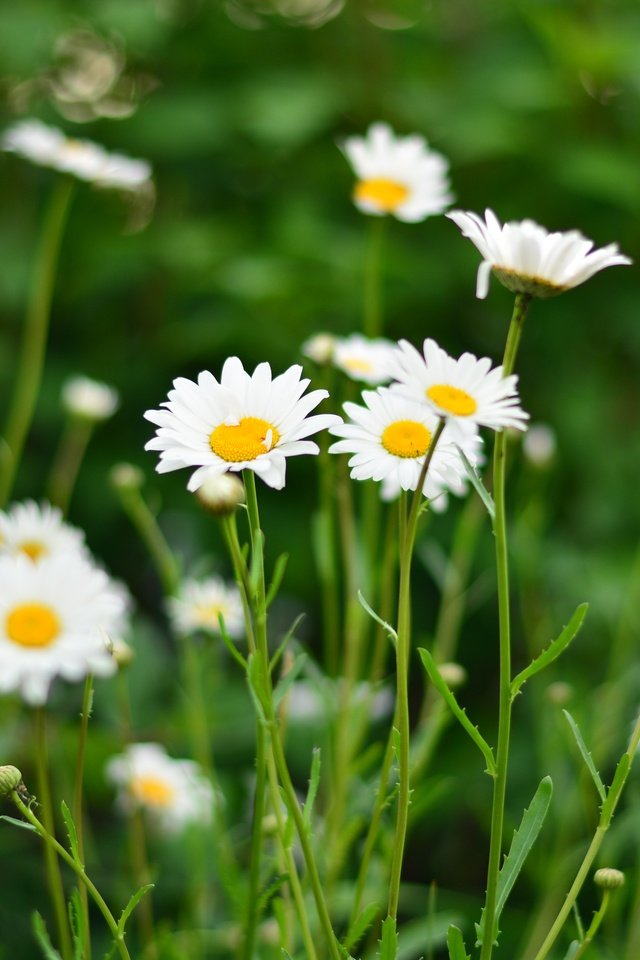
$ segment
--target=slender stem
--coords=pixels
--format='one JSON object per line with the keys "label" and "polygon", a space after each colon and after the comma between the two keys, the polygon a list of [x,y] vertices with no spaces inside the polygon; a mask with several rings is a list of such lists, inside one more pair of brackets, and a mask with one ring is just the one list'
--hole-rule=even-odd
{"label": "slender stem", "polygon": [[148,550],[166,592],[170,594],[175,592],[179,581],[179,568],[175,557],[158,523],[157,519],[151,511],[138,489],[127,487],[118,487],[118,493],[123,507]]}
{"label": "slender stem", "polygon": [[385,217],[372,217],[370,222],[368,247],[365,268],[364,302],[363,307],[363,330],[365,335],[373,338],[381,336],[383,326],[381,284],[383,239],[385,227]]}
{"label": "slender stem", "polygon": [[47,829],[35,816],[29,807],[24,804],[14,790],[11,794],[13,802],[24,817],[35,829],[39,835],[43,839],[53,858],[57,863],[57,857],[62,858],[75,873],[85,886],[104,918],[117,946],[122,960],[131,960],[124,938],[124,933],[118,932],[118,925],[101,894],[87,875],[84,869],[51,834]]}
{"label": "slender stem", "polygon": [[610,897],[610,890],[605,890],[600,908],[594,915],[591,923],[576,953],[572,955],[572,960],[580,960],[584,956],[593,940],[603,920],[608,908]]}
{"label": "slender stem", "polygon": [[[79,860],[84,867],[84,863],[83,797],[84,771],[89,719],[91,715],[93,696],[93,676],[89,673],[86,678],[84,687],[74,785],[73,817],[76,829]],[[86,960],[90,960],[91,952],[87,889],[82,885],[79,890],[80,899],[85,921],[84,925],[87,932]]]}
{"label": "slender stem", "polygon": [[39,391],[45,354],[54,283],[60,247],[73,189],[72,179],[60,178],[57,182],[46,212],[38,248],[27,310],[22,348],[18,362],[17,377],[4,432],[4,444],[1,451],[4,464],[0,474],[0,508],[5,505],[10,496],[27,435],[31,425]]}
{"label": "slender stem", "polygon": [[[37,708],[35,712],[35,730],[38,801],[41,808],[44,824],[47,834],[54,838],[55,834],[54,820],[49,780],[48,757],[46,735],[46,716],[43,708]],[[66,901],[60,867],[54,850],[48,844],[45,848],[45,859],[48,887],[54,910],[60,945],[64,960],[71,960],[72,947],[66,909]]]}
{"label": "slender stem", "polygon": [[323,651],[326,670],[331,677],[337,674],[339,662],[339,637],[340,625],[338,579],[335,537],[335,457],[328,453],[327,442],[323,437],[320,448],[319,463],[320,474],[318,523],[317,536],[319,540],[318,572],[323,585],[321,593],[323,613]]}
{"label": "slender stem", "polygon": [[48,484],[48,497],[50,501],[61,509],[63,513],[67,512],[78,474],[88,444],[92,435],[94,426],[93,422],[84,418],[70,417],[67,423],[51,471]]}
{"label": "slender stem", "polygon": [[[501,860],[511,720],[511,652],[508,556],[505,499],[506,473],[506,435],[503,431],[496,434],[494,450],[493,473],[493,497],[495,505],[494,531],[496,552],[499,628],[499,709],[497,750],[491,821],[491,828],[485,911],[484,937],[479,960],[490,960],[494,944],[494,929],[496,914],[498,878]],[[513,369],[530,297],[524,294],[517,294],[506,343],[503,364],[503,376],[509,376]]]}

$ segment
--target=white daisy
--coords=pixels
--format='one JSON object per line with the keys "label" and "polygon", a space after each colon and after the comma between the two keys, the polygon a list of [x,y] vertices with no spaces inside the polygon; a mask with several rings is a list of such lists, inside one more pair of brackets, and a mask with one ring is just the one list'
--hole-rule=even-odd
{"label": "white daisy", "polygon": [[484,257],[478,271],[476,295],[483,300],[487,295],[491,270],[511,292],[525,293],[542,298],[550,297],[579,285],[601,270],[610,266],[630,264],[631,260],[620,253],[616,243],[594,251],[593,242],[577,231],[549,233],[545,228],[530,220],[509,222],[501,225],[494,213],[487,208],[484,222],[478,214],[472,212],[454,211],[446,214],[474,244]]}
{"label": "white daisy", "polygon": [[220,635],[219,615],[223,616],[226,632],[232,637],[242,637],[244,633],[244,616],[240,593],[236,586],[227,584],[220,577],[212,576],[204,580],[185,580],[180,587],[178,595],[169,599],[168,604],[169,615],[173,628],[177,634],[189,634],[200,630]]}
{"label": "white daisy", "polygon": [[85,544],[84,533],[65,522],[60,510],[46,502],[39,504],[33,501],[26,501],[22,503],[15,503],[5,512],[0,511],[0,556],[23,554],[35,563],[48,556],[55,556],[66,553],[76,553],[88,559],[89,554]]}
{"label": "white daisy", "polygon": [[390,366],[396,345],[391,341],[381,338],[369,339],[357,333],[347,337],[335,339],[332,360],[333,364],[353,379],[373,385],[379,385],[387,382],[391,379]]}
{"label": "white daisy", "polygon": [[223,365],[220,382],[208,371],[200,372],[197,383],[184,378],[176,379],[168,400],[161,405],[168,409],[147,411],[144,416],[159,427],[155,437],[145,445],[147,450],[160,450],[160,461],[155,469],[162,473],[186,467],[198,467],[188,481],[188,490],[199,489],[207,476],[232,471],[252,470],[269,486],[280,490],[285,484],[286,457],[319,453],[318,445],[305,438],[341,421],[336,415],[306,416],[328,395],[326,390],[316,390],[302,397],[310,381],[301,378],[302,366],[294,365],[273,380],[269,363],[260,363],[250,376],[237,357],[231,357]]}
{"label": "white daisy", "polygon": [[426,401],[437,415],[458,425],[465,432],[484,425],[498,431],[510,427],[524,431],[529,415],[520,408],[517,390],[517,375],[503,376],[502,365],[491,369],[491,358],[479,358],[468,352],[455,359],[450,356],[431,339],[425,339],[422,354],[405,340],[399,342],[393,374],[400,392],[421,402]]}
{"label": "white daisy", "polygon": [[358,179],[354,189],[353,199],[357,207],[364,213],[380,216],[390,214],[405,222],[418,222],[430,215],[441,214],[452,201],[447,174],[448,162],[442,155],[429,149],[425,139],[418,135],[396,137],[390,127],[383,123],[375,123],[369,129],[366,137],[350,137],[345,141],[343,149]]}
{"label": "white daisy", "polygon": [[0,556],[0,692],[19,691],[28,704],[39,705],[46,701],[50,683],[56,675],[70,681],[79,681],[89,673],[106,676],[115,672],[116,665],[107,647],[106,636],[122,618],[122,594],[113,587],[107,575],[73,552],[60,555],[43,557],[36,565],[25,556]]}
{"label": "white daisy", "polygon": [[117,391],[108,385],[84,376],[75,376],[68,379],[64,384],[62,390],[62,400],[65,410],[74,417],[93,422],[105,420],[112,416],[119,404],[119,399]]}
{"label": "white daisy", "polygon": [[90,182],[99,187],[108,187],[133,191],[151,188],[151,167],[146,161],[130,158],[118,153],[110,153],[94,142],[67,137],[61,130],[46,125],[35,119],[19,121],[4,132],[0,145],[6,151],[15,153],[39,165],[48,167]]}
{"label": "white daisy", "polygon": [[171,759],[162,746],[152,743],[141,743],[128,746],[124,754],[111,758],[106,767],[107,778],[118,788],[117,804],[127,813],[137,808],[146,810],[160,829],[167,833],[177,833],[190,824],[206,825],[211,822],[214,804],[214,791],[198,764],[189,760]]}
{"label": "white daisy", "polygon": [[[331,428],[329,433],[344,438],[331,445],[329,453],[353,453],[348,463],[351,468],[351,478],[359,480],[371,479],[387,483],[389,489],[416,490],[425,458],[439,424],[439,419],[426,404],[415,402],[385,387],[375,391],[363,391],[364,407],[348,402],[343,406],[351,421]],[[430,500],[436,497],[450,484],[458,484],[464,469],[457,450],[450,440],[445,428],[432,457],[423,488],[424,495]]]}

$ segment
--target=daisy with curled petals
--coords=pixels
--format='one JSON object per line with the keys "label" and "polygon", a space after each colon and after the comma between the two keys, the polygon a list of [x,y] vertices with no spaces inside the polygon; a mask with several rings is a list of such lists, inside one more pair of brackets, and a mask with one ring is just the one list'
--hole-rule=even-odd
{"label": "daisy with curled petals", "polygon": [[356,333],[347,337],[335,339],[332,360],[334,365],[345,373],[352,379],[374,385],[386,383],[391,379],[390,364],[396,344],[383,338],[368,338]]}
{"label": "daisy with curled petals", "polygon": [[71,526],[64,521],[60,510],[46,502],[39,504],[31,500],[11,505],[6,512],[0,510],[0,556],[23,554],[35,563],[47,556],[71,553],[88,557],[83,532]]}
{"label": "daisy with curled petals", "polygon": [[114,674],[116,665],[107,647],[108,632],[119,626],[123,615],[123,593],[113,586],[108,576],[76,554],[67,553],[57,556],[46,556],[36,564],[24,555],[0,557],[0,692],[18,691],[30,705],[42,705],[46,700],[53,677],[60,676],[69,681],[79,681],[89,673],[104,676]]}
{"label": "daisy with curled petals", "polygon": [[[424,462],[439,425],[438,417],[424,404],[418,403],[386,388],[375,391],[363,391],[364,407],[347,401],[344,408],[351,421],[331,428],[329,433],[342,438],[330,446],[329,453],[352,453],[348,463],[353,479],[382,481],[392,489],[413,490],[417,488]],[[423,494],[432,501],[450,484],[457,484],[464,471],[458,452],[447,437],[445,429],[435,449],[423,487]]]}
{"label": "daisy with curled petals", "polygon": [[418,222],[431,215],[442,213],[452,201],[447,174],[449,164],[442,155],[429,149],[425,139],[418,135],[396,137],[390,127],[383,123],[375,123],[369,128],[366,137],[350,137],[344,142],[343,149],[357,177],[353,198],[355,205],[364,213],[376,216],[392,215],[401,221]]}
{"label": "daisy with curled petals", "polygon": [[244,614],[239,590],[233,585],[227,585],[220,577],[212,576],[203,580],[185,580],[181,586],[178,595],[169,599],[169,614],[174,630],[179,634],[189,634],[199,630],[220,635],[220,616],[222,616],[226,632],[232,637],[241,637],[244,633]]}
{"label": "daisy with curled petals", "polygon": [[581,284],[601,270],[614,265],[628,265],[633,261],[620,253],[616,243],[594,250],[592,242],[577,231],[551,232],[531,220],[501,224],[493,212],[487,208],[484,222],[478,214],[472,212],[452,211],[447,215],[474,244],[484,257],[478,271],[476,296],[482,300],[487,296],[491,271],[510,291],[540,298],[552,297]]}
{"label": "daisy with curled petals", "polygon": [[529,415],[519,407],[516,375],[503,377],[502,365],[492,369],[490,358],[479,358],[468,352],[455,359],[450,356],[432,339],[425,339],[422,354],[405,340],[399,342],[393,374],[398,386],[394,388],[417,401],[428,403],[436,415],[462,428],[463,433],[484,426],[499,431],[509,427],[525,431]]}
{"label": "daisy with curled petals", "polygon": [[184,378],[176,379],[162,410],[148,410],[144,416],[158,427],[155,437],[146,444],[146,449],[160,451],[160,460],[156,469],[160,474],[182,468],[196,467],[188,482],[189,491],[196,491],[208,476],[233,471],[252,470],[271,488],[282,489],[285,483],[286,457],[319,453],[319,447],[307,437],[339,422],[340,418],[334,415],[306,416],[329,394],[324,390],[315,390],[303,397],[310,380],[301,378],[302,366],[294,365],[273,380],[269,363],[260,363],[252,374],[247,373],[238,357],[226,359],[219,382],[208,370],[199,374],[197,383]]}

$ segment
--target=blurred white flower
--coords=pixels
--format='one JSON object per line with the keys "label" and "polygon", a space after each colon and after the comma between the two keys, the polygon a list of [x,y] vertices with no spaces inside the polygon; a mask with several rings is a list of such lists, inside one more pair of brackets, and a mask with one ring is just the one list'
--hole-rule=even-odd
{"label": "blurred white flower", "polygon": [[337,338],[333,334],[327,333],[318,333],[308,339],[302,344],[301,351],[304,356],[308,357],[316,363],[322,365],[329,363],[332,359]]}
{"label": "blurred white flower", "polygon": [[391,378],[390,369],[396,347],[395,342],[382,338],[369,339],[357,333],[347,337],[335,339],[332,361],[334,365],[345,373],[352,379],[376,386],[388,382]]}
{"label": "blurred white flower", "polygon": [[89,553],[85,545],[84,533],[65,522],[59,509],[46,502],[40,504],[29,500],[22,503],[14,503],[5,512],[0,510],[0,556],[23,554],[36,564],[45,557],[66,554],[76,554],[88,559]]}
{"label": "blurred white flower", "polygon": [[557,441],[555,432],[552,427],[546,424],[538,423],[531,426],[524,437],[522,447],[525,458],[533,465],[537,467],[544,467],[551,463],[555,456],[557,448]]}
{"label": "blurred white flower", "polygon": [[223,617],[225,628],[230,637],[236,638],[244,636],[244,615],[240,593],[235,585],[228,585],[219,577],[213,576],[203,580],[185,580],[180,586],[178,595],[168,599],[168,612],[173,629],[179,635],[189,634],[199,630],[219,635],[220,629],[219,616]]}
{"label": "blurred white flower", "polygon": [[105,420],[112,416],[119,404],[119,396],[115,389],[103,383],[84,376],[75,376],[68,379],[64,384],[62,390],[62,400],[65,410],[70,414],[76,417],[95,422]]}
{"label": "blurred white flower", "polygon": [[345,141],[343,149],[358,179],[353,194],[354,203],[364,213],[380,216],[390,214],[405,222],[418,222],[430,215],[442,213],[454,198],[449,191],[447,160],[440,154],[429,149],[425,139],[418,135],[396,137],[390,127],[383,123],[375,123],[369,129],[366,137],[350,137]]}

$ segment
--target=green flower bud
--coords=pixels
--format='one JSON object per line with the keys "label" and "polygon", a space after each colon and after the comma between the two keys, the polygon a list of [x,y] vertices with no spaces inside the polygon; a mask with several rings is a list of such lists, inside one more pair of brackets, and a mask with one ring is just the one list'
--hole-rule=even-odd
{"label": "green flower bud", "polygon": [[12,791],[16,790],[22,781],[22,775],[19,769],[11,765],[0,766],[0,797],[9,796]]}
{"label": "green flower bud", "polygon": [[218,517],[227,516],[233,513],[239,505],[243,504],[245,499],[244,488],[241,480],[235,474],[228,473],[220,475],[209,476],[200,487],[195,491],[195,495],[200,505],[208,512]]}
{"label": "green flower bud", "polygon": [[622,886],[625,881],[624,873],[614,868],[599,868],[594,875],[594,883],[598,886],[606,890],[615,889]]}
{"label": "green flower bud", "polygon": [[111,483],[116,489],[123,490],[138,490],[144,485],[144,472],[138,467],[129,463],[122,462],[114,465],[110,472],[110,479]]}

